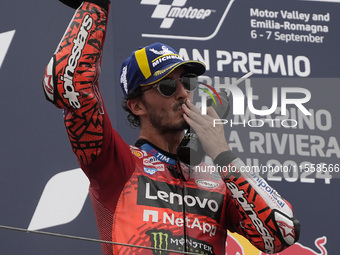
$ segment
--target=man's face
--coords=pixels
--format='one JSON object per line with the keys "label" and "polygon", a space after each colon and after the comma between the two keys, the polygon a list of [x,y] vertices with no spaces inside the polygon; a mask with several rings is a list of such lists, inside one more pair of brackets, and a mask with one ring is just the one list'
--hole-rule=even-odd
{"label": "man's face", "polygon": [[145,107],[150,123],[156,128],[162,131],[176,131],[183,130],[189,127],[182,115],[183,115],[182,105],[186,100],[190,98],[191,93],[186,90],[178,79],[183,76],[185,72],[183,68],[179,67],[169,74],[166,78],[168,78],[176,80],[176,91],[173,96],[167,97],[160,94],[156,87],[145,92],[142,96],[142,101]]}

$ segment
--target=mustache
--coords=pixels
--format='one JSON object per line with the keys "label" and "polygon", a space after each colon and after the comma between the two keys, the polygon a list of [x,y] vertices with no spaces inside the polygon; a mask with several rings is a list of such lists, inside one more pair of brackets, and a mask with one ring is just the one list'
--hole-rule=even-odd
{"label": "mustache", "polygon": [[183,104],[187,101],[185,100],[181,100],[173,106],[173,110],[176,111],[180,110],[181,109]]}

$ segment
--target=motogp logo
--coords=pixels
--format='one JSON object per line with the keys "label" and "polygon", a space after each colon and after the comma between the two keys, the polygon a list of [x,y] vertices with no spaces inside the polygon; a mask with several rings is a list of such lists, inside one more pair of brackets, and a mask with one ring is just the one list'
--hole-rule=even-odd
{"label": "motogp logo", "polygon": [[188,0],[173,0],[172,4],[168,5],[169,4],[160,4],[161,0],[141,0],[141,4],[146,5],[154,5],[156,6],[152,15],[151,18],[159,19],[163,19],[162,24],[161,22],[160,28],[164,28],[166,29],[171,28],[176,18],[185,19],[194,19],[203,20],[210,16],[213,10],[209,9],[197,8],[191,6],[189,7],[184,7]]}
{"label": "motogp logo", "polygon": [[[170,39],[190,40],[205,41],[214,38],[219,32],[223,23],[227,16],[232,5],[235,0],[220,1],[192,0],[141,0],[140,3],[146,9],[151,10],[151,17],[152,21],[147,23],[149,24],[143,28],[146,30],[142,33],[142,37]],[[199,27],[203,29],[191,29],[194,27]]]}

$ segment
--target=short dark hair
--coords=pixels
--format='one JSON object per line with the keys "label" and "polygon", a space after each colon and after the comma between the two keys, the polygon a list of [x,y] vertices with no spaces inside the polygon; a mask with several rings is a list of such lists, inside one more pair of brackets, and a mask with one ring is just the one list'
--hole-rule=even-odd
{"label": "short dark hair", "polygon": [[140,127],[140,117],[134,114],[130,109],[127,104],[128,100],[133,99],[140,97],[143,93],[141,87],[140,87],[135,90],[127,95],[123,97],[121,105],[124,110],[128,113],[127,118],[127,119],[132,126],[136,127]]}

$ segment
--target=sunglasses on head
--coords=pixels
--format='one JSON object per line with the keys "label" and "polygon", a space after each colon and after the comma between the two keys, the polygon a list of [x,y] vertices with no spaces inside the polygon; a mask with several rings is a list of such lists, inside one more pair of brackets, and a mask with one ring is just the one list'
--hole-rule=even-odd
{"label": "sunglasses on head", "polygon": [[194,91],[197,87],[198,83],[197,80],[197,76],[198,75],[189,73],[181,77],[182,78],[174,79],[166,78],[153,85],[152,85],[148,88],[142,91],[143,93],[155,87],[156,87],[160,94],[166,97],[170,97],[175,94],[177,85],[176,84],[176,80],[179,80],[187,91]]}

